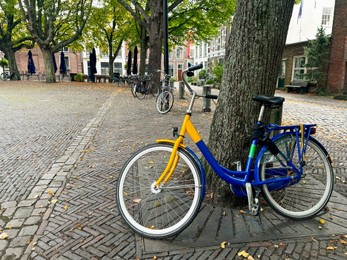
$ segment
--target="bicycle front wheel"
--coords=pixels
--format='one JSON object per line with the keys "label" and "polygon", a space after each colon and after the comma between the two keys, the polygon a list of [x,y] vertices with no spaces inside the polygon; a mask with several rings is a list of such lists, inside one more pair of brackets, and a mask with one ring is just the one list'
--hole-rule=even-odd
{"label": "bicycle front wheel", "polygon": [[159,93],[159,88],[152,80],[149,84],[148,89],[149,87],[149,92],[151,93],[153,97],[157,97]]}
{"label": "bicycle front wheel", "polygon": [[154,184],[164,170],[170,157],[172,150],[172,146],[164,144],[153,144],[143,148],[134,154],[124,166],[120,175],[117,186],[117,198],[119,210],[123,218],[130,228],[142,236],[154,239],[164,238],[172,236],[184,230],[191,222],[195,217],[201,204],[201,196],[202,188],[199,168],[195,160],[189,153],[182,149],[178,150],[179,160],[177,166],[172,175],[166,184],[158,189],[154,187]]}
{"label": "bicycle front wheel", "polygon": [[163,91],[157,96],[156,101],[156,107],[158,112],[162,114],[164,114],[168,113],[171,109],[173,105],[174,101],[174,97],[172,93],[168,91]]}
{"label": "bicycle front wheel", "polygon": [[299,170],[302,164],[302,173],[301,178],[297,180],[266,184],[262,186],[262,190],[264,198],[267,202],[277,213],[288,218],[296,220],[308,219],[313,217],[319,213],[327,204],[332,193],[334,180],[333,171],[330,161],[328,160],[326,151],[315,139],[311,138],[308,140],[304,162],[300,162],[298,154],[298,144],[295,135],[288,133],[274,141],[279,150],[287,157],[287,162],[280,158],[279,155],[275,156],[267,149],[263,153],[260,158],[259,173],[262,181],[268,181],[272,179],[291,176],[294,178],[297,173],[288,164],[289,161]]}

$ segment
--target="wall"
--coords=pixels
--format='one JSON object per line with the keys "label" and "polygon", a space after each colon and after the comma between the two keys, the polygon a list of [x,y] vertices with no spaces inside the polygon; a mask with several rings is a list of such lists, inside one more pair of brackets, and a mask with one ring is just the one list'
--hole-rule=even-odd
{"label": "wall", "polygon": [[[69,73],[77,73],[82,72],[82,64],[81,57],[80,53],[76,53],[68,51],[63,53],[65,54],[64,55],[69,58],[69,62],[68,67],[70,69]],[[28,58],[28,49],[21,49],[15,53],[16,60],[19,72],[22,73],[26,73],[28,69],[27,70]],[[36,68],[36,74],[41,74],[45,72],[45,68],[42,54],[39,48],[35,48],[31,49],[33,56],[34,63]],[[57,65],[57,70],[56,75],[59,75],[60,56],[60,52],[56,53],[55,52],[55,56]]]}
{"label": "wall", "polygon": [[286,61],[285,62],[285,66],[286,70],[285,75],[285,85],[288,85],[292,81],[293,65],[294,56],[299,56],[304,55],[304,48],[307,44],[307,40],[306,42],[303,42],[286,45],[283,53],[282,60]]}
{"label": "wall", "polygon": [[331,43],[331,50],[329,66],[328,79],[328,87],[330,92],[338,94],[347,94],[347,79],[346,81],[347,73],[347,21],[346,17],[347,13],[347,0],[336,0],[334,21],[332,42]]}

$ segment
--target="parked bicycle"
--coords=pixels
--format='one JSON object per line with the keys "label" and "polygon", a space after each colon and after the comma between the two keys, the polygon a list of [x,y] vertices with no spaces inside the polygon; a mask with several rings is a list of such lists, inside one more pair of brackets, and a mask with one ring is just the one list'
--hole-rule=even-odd
{"label": "parked bicycle", "polygon": [[160,92],[157,97],[156,100],[156,107],[158,112],[162,114],[164,114],[168,113],[171,109],[173,105],[174,101],[174,97],[173,92],[174,88],[172,87],[170,83],[171,75],[167,74],[166,74],[162,71],[159,70],[158,72],[162,72],[164,73],[164,77],[162,81],[161,82],[161,87]]}
{"label": "parked bicycle", "polygon": [[[241,170],[241,163],[236,163],[238,170],[231,170],[224,167],[217,162],[203,141],[190,119],[195,99],[200,96],[195,91],[191,89],[185,78],[187,74],[203,66],[199,65],[187,69],[183,73],[183,81],[192,96],[180,130],[174,128],[173,133],[177,140],[160,140],[137,151],[125,164],[120,174],[117,185],[117,204],[122,217],[129,227],[142,236],[154,239],[165,238],[175,235],[184,230],[193,220],[197,214],[205,194],[205,176],[203,167],[197,155],[183,143],[186,133],[190,136],[217,175],[228,183],[236,196],[248,196],[248,212],[254,216],[260,213],[259,197],[260,193],[272,209],[281,215],[294,220],[300,220],[314,217],[327,205],[333,190],[334,179],[330,156],[324,147],[313,136],[316,130],[316,124],[305,124],[285,126],[280,126],[275,124],[263,125],[262,120],[266,108],[279,108],[284,103],[284,98],[278,97],[255,96],[253,100],[262,103],[258,119],[255,125],[245,170]],[[204,95],[205,98],[216,99],[215,95]],[[256,145],[261,145],[260,151],[256,154]],[[270,138],[273,131],[281,132]]]}
{"label": "parked bicycle", "polygon": [[10,77],[8,72],[4,72],[0,74],[0,79],[5,81],[9,79]]}
{"label": "parked bicycle", "polygon": [[138,98],[139,99],[143,99],[148,95],[150,94],[155,97],[157,94],[157,90],[152,79],[152,74],[148,74],[148,75],[141,76],[135,75],[137,76],[131,76],[131,81],[130,85],[133,96]]}

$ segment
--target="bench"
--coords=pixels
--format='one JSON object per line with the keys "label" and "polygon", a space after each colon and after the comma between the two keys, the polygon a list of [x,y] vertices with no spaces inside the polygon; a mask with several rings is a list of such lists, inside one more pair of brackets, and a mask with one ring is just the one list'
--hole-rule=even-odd
{"label": "bench", "polygon": [[109,75],[95,75],[95,82],[103,82],[105,83],[110,81],[110,79]]}
{"label": "bench", "polygon": [[289,92],[293,92],[295,90],[299,90],[297,91],[301,94],[309,92],[308,91],[309,83],[308,81],[300,80],[294,80],[289,84],[291,85],[286,85],[287,90],[288,94]]}

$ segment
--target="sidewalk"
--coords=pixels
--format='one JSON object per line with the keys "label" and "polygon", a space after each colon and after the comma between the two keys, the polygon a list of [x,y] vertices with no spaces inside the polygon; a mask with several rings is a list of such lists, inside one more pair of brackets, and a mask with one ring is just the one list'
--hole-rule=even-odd
{"label": "sidewalk", "polygon": [[[280,217],[267,208],[263,213],[261,226],[258,219],[240,213],[239,209],[215,208],[205,204],[192,225],[174,239],[163,241],[152,241],[135,236],[122,222],[116,208],[115,187],[120,169],[132,152],[158,138],[171,138],[171,126],[179,126],[188,100],[176,100],[171,113],[162,116],[156,112],[153,97],[141,101],[133,98],[129,89],[116,88],[113,84],[84,84],[62,83],[51,85],[34,83],[30,86],[17,83],[10,86],[2,83],[0,87],[0,122],[7,122],[0,127],[0,163],[2,170],[0,174],[0,226],[10,237],[0,241],[0,259],[120,259],[155,259],[201,259],[244,259],[236,254],[244,249],[255,258],[266,259],[312,259],[317,258],[346,259],[346,238],[339,235],[347,235],[347,202],[346,198],[347,156],[347,131],[344,127],[347,114],[347,102],[309,96],[281,93],[286,98],[283,121],[289,122],[298,120],[316,122],[320,125],[317,136],[332,154],[337,178],[335,192],[329,204],[330,212],[321,217],[327,221],[319,230],[319,218],[302,222],[292,222]],[[192,120],[207,140],[212,113],[201,113],[200,99],[196,104]],[[230,242],[224,250],[219,245],[222,241]]]}

